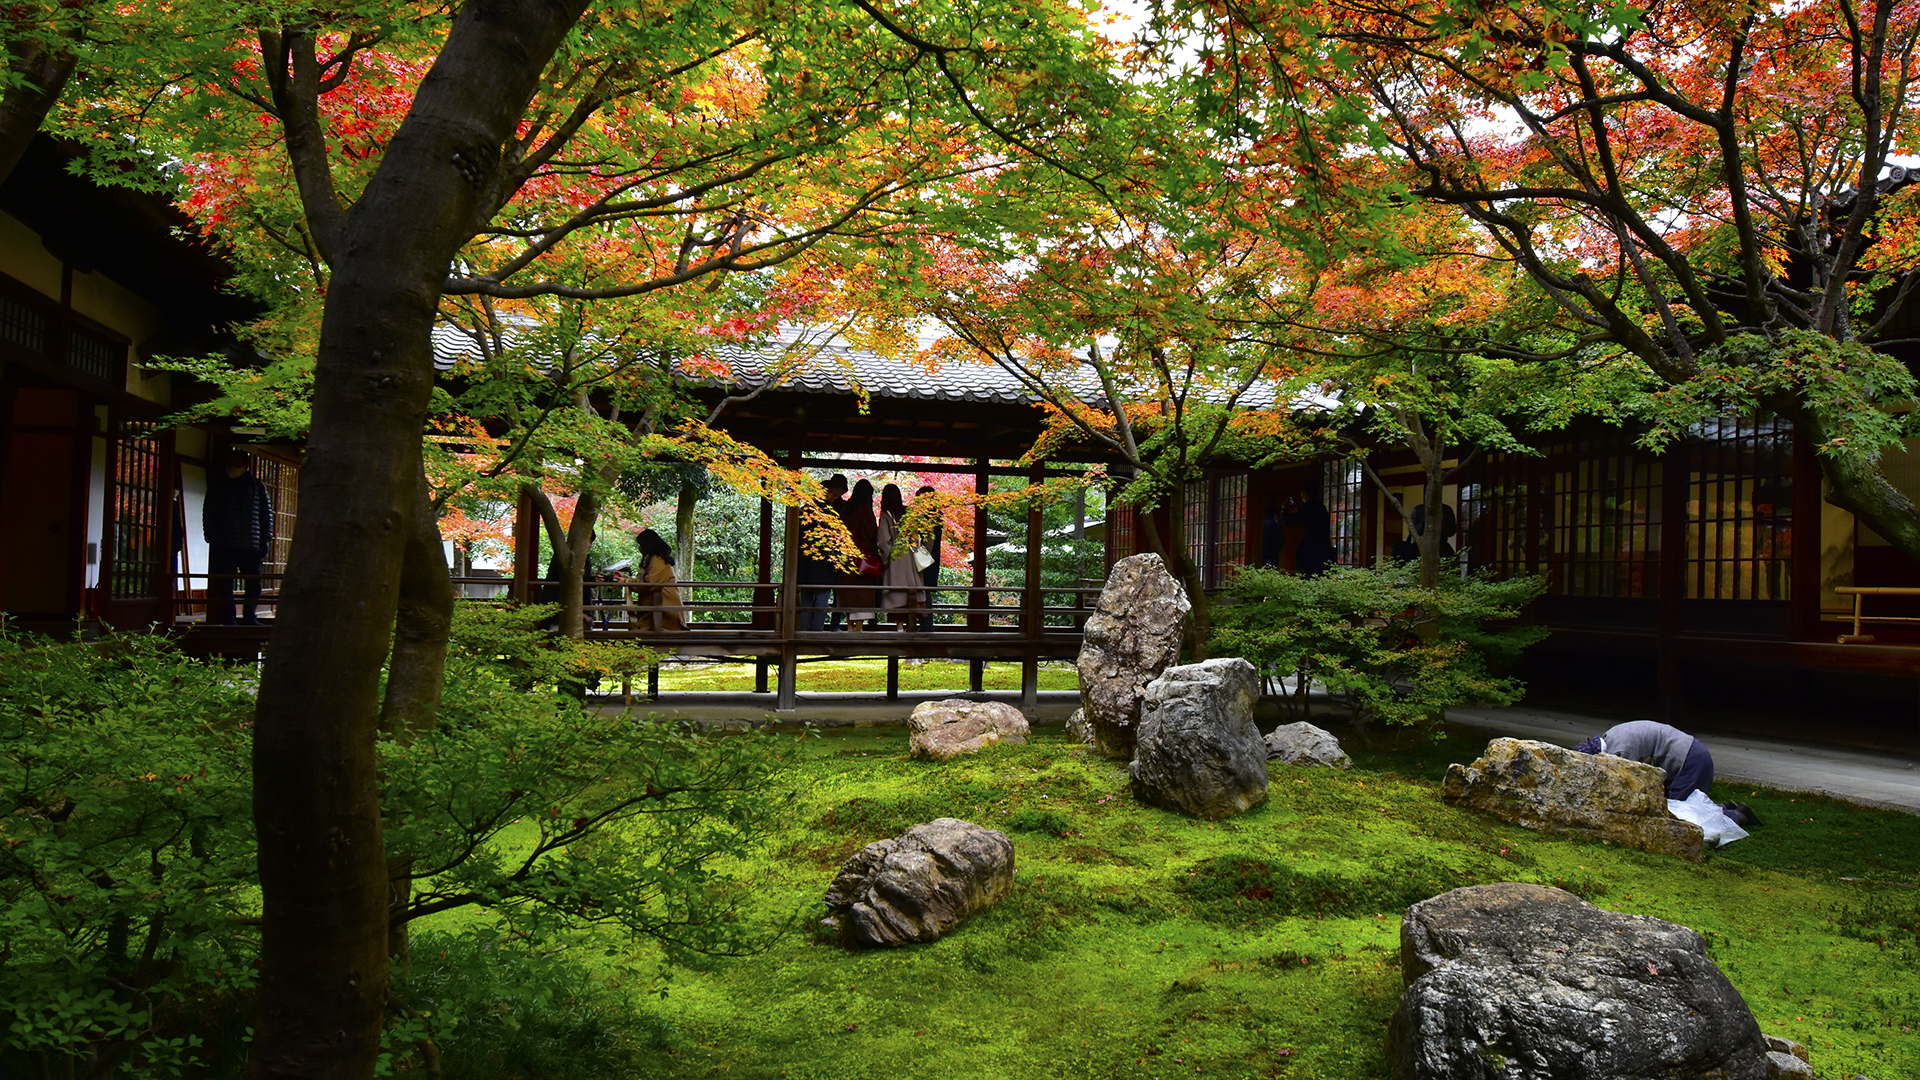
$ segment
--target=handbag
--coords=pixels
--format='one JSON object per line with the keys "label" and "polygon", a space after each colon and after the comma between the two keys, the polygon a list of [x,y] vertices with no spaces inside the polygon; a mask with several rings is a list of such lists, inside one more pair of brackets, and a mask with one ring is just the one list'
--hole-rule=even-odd
{"label": "handbag", "polygon": [[881,575],[884,567],[878,560],[863,554],[856,563],[856,575],[863,577],[873,577]]}
{"label": "handbag", "polygon": [[923,545],[916,545],[912,552],[913,565],[917,571],[923,572],[935,562],[934,558],[928,549]]}

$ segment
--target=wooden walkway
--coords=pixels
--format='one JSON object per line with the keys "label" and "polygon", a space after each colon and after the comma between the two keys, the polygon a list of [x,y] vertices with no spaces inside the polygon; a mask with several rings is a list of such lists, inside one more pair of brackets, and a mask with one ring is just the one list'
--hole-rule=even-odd
{"label": "wooden walkway", "polygon": [[[1021,701],[1030,706],[1037,701],[1039,663],[1049,660],[1072,660],[1079,654],[1082,627],[1100,590],[1091,588],[1028,590],[1020,586],[942,589],[941,594],[966,594],[969,604],[937,604],[913,613],[915,619],[931,614],[932,629],[903,630],[881,619],[877,629],[807,632],[783,629],[800,625],[798,597],[781,583],[692,581],[680,583],[683,597],[695,589],[752,594],[750,599],[682,604],[680,613],[691,621],[688,629],[673,631],[640,630],[661,607],[632,604],[607,594],[645,587],[639,583],[591,583],[602,601],[585,605],[587,641],[631,644],[651,650],[670,663],[672,657],[722,659],[755,664],[757,693],[775,692],[779,712],[796,708],[797,666],[813,659],[881,658],[888,661],[887,697],[897,697],[900,659],[970,660],[970,688],[979,692],[985,662],[1022,664]],[[189,614],[175,618],[187,651],[202,655],[256,658],[271,640],[271,592],[261,603],[265,625],[210,625]],[[509,578],[455,578],[459,591],[511,585]],[[647,671],[647,697],[658,697],[658,665]],[[546,583],[535,581],[521,584],[522,596]],[[507,598],[470,596],[463,603]]]}

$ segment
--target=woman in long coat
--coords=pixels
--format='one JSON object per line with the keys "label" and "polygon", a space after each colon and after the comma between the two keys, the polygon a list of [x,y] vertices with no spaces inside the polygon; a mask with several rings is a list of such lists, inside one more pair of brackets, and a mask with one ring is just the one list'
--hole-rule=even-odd
{"label": "woman in long coat", "polygon": [[884,563],[880,603],[881,609],[906,613],[892,617],[904,630],[912,627],[912,613],[921,606],[920,593],[923,585],[921,572],[914,564],[914,545],[900,542],[900,523],[906,511],[901,490],[893,483],[883,488],[877,534],[877,546]]}
{"label": "woman in long coat", "polygon": [[670,547],[653,529],[646,529],[635,536],[639,556],[639,580],[646,584],[631,587],[632,604],[642,607],[657,607],[665,609],[638,613],[639,629],[678,631],[686,629],[685,620],[686,610],[682,602],[674,569],[674,558]]}
{"label": "woman in long coat", "polygon": [[[868,479],[863,478],[856,482],[847,500],[840,505],[840,513],[858,551],[868,559],[879,561],[873,485]],[[878,605],[876,588],[882,579],[879,574],[862,575],[858,573],[842,571],[836,591],[836,606],[846,610],[850,629],[857,631],[864,629],[863,623],[873,619]]]}

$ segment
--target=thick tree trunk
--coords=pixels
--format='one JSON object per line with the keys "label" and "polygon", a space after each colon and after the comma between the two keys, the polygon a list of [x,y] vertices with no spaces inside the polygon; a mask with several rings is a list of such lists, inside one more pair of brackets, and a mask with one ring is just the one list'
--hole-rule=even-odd
{"label": "thick tree trunk", "polygon": [[326,244],[333,272],[322,323],[307,460],[300,476],[300,515],[259,697],[254,743],[255,811],[263,903],[263,948],[250,1072],[256,1080],[365,1080],[373,1074],[388,995],[388,869],[382,845],[374,747],[380,710],[379,679],[397,614],[405,553],[416,520],[422,432],[433,376],[431,330],[449,262],[487,211],[478,198],[552,54],[580,12],[584,0],[559,3],[476,0],[460,9],[441,53],[360,201],[340,221],[337,208],[308,203],[308,212],[340,224]]}
{"label": "thick tree trunk", "polygon": [[[408,740],[433,727],[443,688],[446,654],[455,598],[446,568],[437,525],[425,478],[421,476],[412,530],[405,547],[392,653],[379,726],[390,736]],[[395,853],[388,858],[388,957],[404,958],[408,941],[404,914],[410,897],[412,857]]]}
{"label": "thick tree trunk", "polygon": [[1168,509],[1171,538],[1163,557],[1176,577],[1186,590],[1191,607],[1188,635],[1189,663],[1199,663],[1209,658],[1207,648],[1210,635],[1210,608],[1201,569],[1188,557],[1188,540],[1185,527],[1185,484],[1177,481],[1169,485]]}
{"label": "thick tree trunk", "polygon": [[[7,178],[44,122],[76,67],[76,54],[69,48],[49,48],[45,41],[18,37],[8,41],[6,69],[22,81],[0,96],[0,183]],[[77,25],[71,32],[77,37]]]}
{"label": "thick tree trunk", "polygon": [[676,508],[675,548],[677,577],[682,580],[696,579],[695,536],[694,521],[695,511],[700,499],[699,488],[689,480],[683,480]]}
{"label": "thick tree trunk", "polygon": [[584,640],[585,620],[585,576],[591,560],[591,551],[597,525],[598,499],[589,490],[578,497],[567,534],[566,548],[563,554],[563,576],[560,617],[562,631],[570,640]]}
{"label": "thick tree trunk", "polygon": [[[1920,511],[1910,499],[1888,481],[1875,464],[1855,457],[1820,454],[1816,457],[1827,486],[1825,501],[1847,510],[1895,548],[1916,562],[1920,562]],[[1826,426],[1809,411],[1798,407],[1789,407],[1781,410],[1810,442],[1817,445],[1829,438]],[[1818,513],[1809,498],[1801,504],[1803,513]]]}

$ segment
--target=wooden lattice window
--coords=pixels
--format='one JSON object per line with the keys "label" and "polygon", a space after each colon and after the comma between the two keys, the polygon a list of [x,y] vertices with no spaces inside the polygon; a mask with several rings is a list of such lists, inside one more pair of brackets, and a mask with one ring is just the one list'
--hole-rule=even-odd
{"label": "wooden lattice window", "polygon": [[1228,568],[1247,565],[1247,550],[1248,476],[1244,472],[1219,477],[1216,481],[1212,509],[1212,555],[1209,561],[1207,581],[1210,587],[1222,587],[1230,573]]}
{"label": "wooden lattice window", "polygon": [[165,490],[162,486],[162,449],[154,422],[132,421],[124,423],[115,448],[108,578],[109,596],[120,601],[150,599],[158,596],[164,565],[171,553],[165,550]]}
{"label": "wooden lattice window", "polygon": [[1203,575],[1207,574],[1208,560],[1208,484],[1206,479],[1187,481],[1183,490],[1183,524],[1185,539],[1186,557],[1190,565],[1194,567]]}
{"label": "wooden lattice window", "polygon": [[99,382],[116,388],[124,385],[128,346],[124,343],[85,330],[75,329],[69,334],[66,360],[68,366]]}
{"label": "wooden lattice window", "polygon": [[1785,421],[1722,418],[1697,428],[1686,448],[1689,459],[1686,499],[1687,522],[1683,596],[1691,599],[1790,600],[1792,427]]}
{"label": "wooden lattice window", "polygon": [[1110,502],[1108,518],[1108,569],[1115,562],[1134,553],[1136,514],[1134,506]]}
{"label": "wooden lattice window", "polygon": [[[274,520],[274,543],[263,563],[263,574],[280,574],[285,572],[297,514],[299,468],[267,458],[255,456],[255,473],[266,486],[271,501]],[[268,581],[267,588],[277,588],[277,582]]]}
{"label": "wooden lattice window", "polygon": [[1649,598],[1658,596],[1663,463],[1653,454],[1635,447],[1631,433],[1611,428],[1592,437],[1548,449],[1549,465],[1542,486],[1541,524],[1551,593],[1576,596],[1623,598]]}
{"label": "wooden lattice window", "polygon": [[1322,479],[1322,500],[1330,515],[1330,537],[1334,563],[1351,566],[1359,565],[1361,558],[1362,498],[1365,481],[1364,467],[1359,461],[1338,459],[1324,463]]}
{"label": "wooden lattice window", "polygon": [[1456,547],[1466,553],[1469,567],[1475,570],[1488,569],[1501,579],[1540,572],[1538,538],[1532,534],[1531,503],[1535,488],[1531,481],[1533,457],[1498,452],[1489,454],[1475,479],[1460,486],[1459,530]]}

